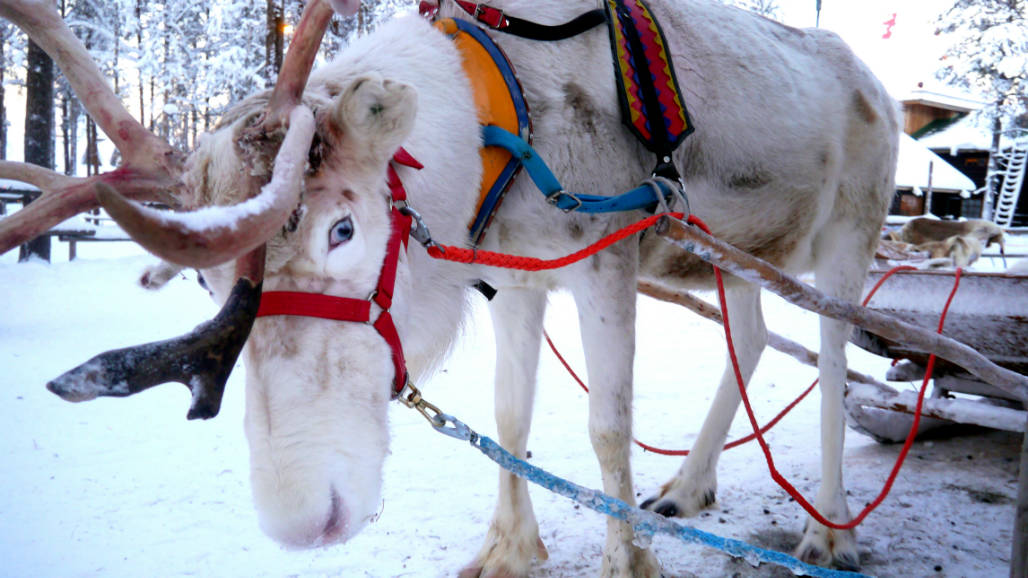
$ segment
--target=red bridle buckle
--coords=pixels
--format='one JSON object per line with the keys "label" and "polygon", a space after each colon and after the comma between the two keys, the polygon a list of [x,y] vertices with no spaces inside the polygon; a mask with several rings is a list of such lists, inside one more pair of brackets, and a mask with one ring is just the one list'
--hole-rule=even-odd
{"label": "red bridle buckle", "polygon": [[475,11],[474,17],[479,21],[494,29],[501,29],[507,27],[508,23],[502,10],[482,4],[478,4]]}
{"label": "red bridle buckle", "polygon": [[422,0],[419,5],[419,14],[424,17],[430,20],[434,20],[439,9],[439,5],[438,1]]}

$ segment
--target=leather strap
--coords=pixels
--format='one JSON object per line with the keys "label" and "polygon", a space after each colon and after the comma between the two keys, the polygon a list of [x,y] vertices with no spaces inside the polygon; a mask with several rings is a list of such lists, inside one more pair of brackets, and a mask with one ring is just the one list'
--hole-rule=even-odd
{"label": "leather strap", "polygon": [[[605,23],[606,19],[605,11],[597,9],[585,13],[568,22],[557,25],[544,25],[507,15],[501,10],[483,3],[477,3],[464,0],[453,0],[463,11],[480,23],[491,29],[523,38],[540,41],[557,41],[574,37]],[[438,2],[422,1],[419,10],[422,15],[433,19],[439,7]]]}

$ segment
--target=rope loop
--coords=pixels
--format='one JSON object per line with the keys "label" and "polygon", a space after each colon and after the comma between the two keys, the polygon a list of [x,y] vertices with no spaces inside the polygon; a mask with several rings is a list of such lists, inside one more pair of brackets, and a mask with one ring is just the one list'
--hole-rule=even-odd
{"label": "rope loop", "polygon": [[[777,469],[764,434],[800,401],[793,402],[778,416],[763,428],[759,425],[749,399],[739,365],[732,337],[721,268],[714,266],[715,279],[729,354],[746,413],[753,430],[753,434],[730,444],[734,447],[756,438],[764,454],[772,479],[784,490],[817,522],[832,529],[849,530],[857,526],[882,503],[889,493],[912,445],[918,429],[924,397],[934,369],[936,355],[930,355],[923,384],[920,390],[914,420],[906,441],[879,495],[848,523],[835,523],[824,517]],[[708,226],[699,218],[686,213],[665,211],[632,224],[603,238],[586,248],[562,258],[548,260],[442,245],[428,247],[428,252],[433,258],[465,263],[529,271],[553,270],[573,264],[597,253],[618,242],[656,225],[662,218],[684,219],[687,223],[698,227],[708,235],[712,235]],[[957,268],[954,287],[943,309],[938,330],[940,334],[950,306],[960,283],[962,269]],[[863,302],[864,307],[884,281],[897,272],[912,267],[897,267],[882,277]],[[686,455],[688,450],[660,450],[635,441],[644,449],[667,455]],[[658,192],[660,188],[655,176],[649,183]],[[815,381],[800,399],[819,382]]]}

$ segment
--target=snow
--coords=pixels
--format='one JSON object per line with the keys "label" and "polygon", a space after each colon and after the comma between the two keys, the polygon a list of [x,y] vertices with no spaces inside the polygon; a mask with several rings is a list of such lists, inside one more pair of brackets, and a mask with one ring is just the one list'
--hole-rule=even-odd
{"label": "snow", "polygon": [[[967,151],[989,151],[991,147],[992,134],[989,129],[979,124],[981,120],[972,115],[964,118],[940,131],[929,134],[918,140],[924,146],[935,151],[948,151],[951,156]],[[1001,149],[1009,148],[1025,136],[1015,132],[1004,134],[1001,138]]]}
{"label": "snow", "polygon": [[0,178],[0,192],[17,192],[19,193],[35,191],[39,191],[38,187],[30,184],[15,180],[10,179]]}
{"label": "snow", "polygon": [[985,103],[958,89],[940,85],[934,82],[929,82],[930,88],[920,88],[911,91],[905,96],[898,98],[901,103],[906,104],[920,103],[960,113],[966,113],[980,110]]}
{"label": "snow", "polygon": [[[130,243],[82,244],[76,262],[15,264],[10,252],[0,259],[0,367],[4,367],[0,420],[6,425],[0,448],[4,465],[0,498],[0,552],[4,575],[43,577],[92,576],[452,576],[475,555],[487,529],[496,492],[496,467],[467,445],[433,433],[420,415],[397,404],[391,408],[392,444],[379,519],[346,545],[311,551],[284,551],[260,532],[250,496],[246,446],[242,428],[244,367],[237,367],[228,384],[221,415],[207,422],[186,422],[189,390],[175,383],[131,397],[70,404],[47,392],[44,383],[101,351],[181,335],[217,312],[192,273],[175,279],[159,294],[140,290],[135,279],[152,260]],[[883,576],[1005,576],[1008,571],[1020,435],[975,429],[955,438],[917,442],[889,498],[862,526],[858,540],[865,572]],[[656,445],[687,447],[694,439],[721,372],[724,347],[720,328],[680,308],[640,297],[635,400],[637,438]],[[758,448],[750,444],[722,456],[717,507],[685,522],[701,530],[784,551],[796,546],[805,516],[770,479]],[[549,352],[542,353],[530,462],[588,488],[601,486],[586,429],[587,401]],[[453,356],[436,377],[420,386],[429,400],[483,434],[495,438],[492,411],[493,340],[484,304],[478,299],[472,322]],[[601,516],[533,486],[531,493],[550,560],[534,566],[536,576],[571,577],[599,574],[605,527]],[[806,400],[768,436],[779,468],[809,499],[815,495],[819,477],[817,401]],[[657,536],[652,544],[668,576],[790,576],[789,571],[735,561],[714,550]],[[767,420],[811,382],[816,371],[769,349],[749,388],[761,423]],[[854,513],[877,494],[900,448],[847,432],[846,483]],[[568,294],[554,294],[545,325],[574,368],[584,367],[574,306]],[[768,295],[764,303],[770,329],[816,349],[817,318]],[[634,450],[633,465],[637,491],[645,498],[679,468],[680,460]],[[882,377],[889,363],[851,347],[852,368]],[[744,417],[738,416],[730,438],[749,431]]]}
{"label": "snow", "polygon": [[973,181],[925,146],[906,134],[901,133],[895,186],[899,189],[912,189],[917,195],[931,187],[934,191],[967,192],[968,194],[976,188]]}

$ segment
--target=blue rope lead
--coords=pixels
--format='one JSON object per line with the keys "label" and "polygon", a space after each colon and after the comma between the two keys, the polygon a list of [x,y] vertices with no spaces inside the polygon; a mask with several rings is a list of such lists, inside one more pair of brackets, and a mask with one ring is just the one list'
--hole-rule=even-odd
{"label": "blue rope lead", "polygon": [[554,475],[515,457],[490,438],[478,434],[451,416],[440,413],[431,419],[436,430],[454,438],[465,440],[503,468],[546,489],[571,499],[597,512],[630,523],[638,536],[651,537],[658,532],[677,537],[683,541],[708,546],[745,560],[755,566],[763,561],[787,568],[795,574],[829,578],[868,578],[865,574],[828,569],[808,564],[784,553],[760,548],[739,540],[726,538],[676,523],[655,513],[637,508],[601,492],[580,486]]}

